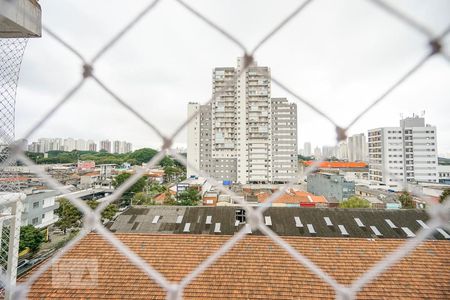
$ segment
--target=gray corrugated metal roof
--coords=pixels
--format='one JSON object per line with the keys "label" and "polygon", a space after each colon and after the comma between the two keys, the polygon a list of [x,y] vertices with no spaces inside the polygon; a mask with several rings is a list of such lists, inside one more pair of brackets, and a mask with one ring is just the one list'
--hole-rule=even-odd
{"label": "gray corrugated metal roof", "polygon": [[[377,237],[369,227],[374,225],[380,231],[384,238],[406,238],[407,234],[400,228],[405,227],[416,233],[422,227],[417,220],[427,222],[429,218],[426,211],[413,209],[408,210],[358,209],[323,208],[281,207],[270,207],[264,212],[264,216],[270,216],[272,225],[269,227],[277,234],[283,236],[312,236],[306,227],[297,227],[295,217],[299,217],[303,224],[312,224],[316,232],[313,236],[330,237],[343,237],[339,225],[343,226],[348,233],[349,237],[372,238]],[[152,206],[143,208],[131,208],[118,217],[110,227],[113,232],[121,232],[172,233],[182,234],[186,223],[190,223],[189,234],[215,234],[232,235],[245,226],[244,222],[235,227],[235,215],[237,207],[192,207],[170,206]],[[393,229],[386,223],[385,219],[391,219],[398,227]],[[429,238],[444,239],[443,235],[437,231]],[[162,216],[157,224],[153,224],[152,220],[157,215]],[[216,223],[220,223],[220,233],[214,231]],[[360,228],[354,218],[359,219],[365,226]],[[206,220],[209,215],[213,219],[212,224],[206,224]],[[327,225],[323,217],[329,217],[332,225]],[[176,223],[177,216],[183,216],[181,223]],[[251,234],[262,234],[258,231],[254,230]]]}

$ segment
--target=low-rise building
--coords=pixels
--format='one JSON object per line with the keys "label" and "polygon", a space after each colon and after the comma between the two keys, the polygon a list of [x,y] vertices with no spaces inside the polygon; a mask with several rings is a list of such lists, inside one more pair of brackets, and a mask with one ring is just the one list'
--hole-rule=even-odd
{"label": "low-rise building", "polygon": [[22,214],[22,225],[32,225],[38,228],[43,228],[53,224],[58,220],[58,216],[54,212],[59,206],[56,200],[61,193],[58,191],[49,190],[37,193],[28,195],[27,196],[24,201],[24,210]]}
{"label": "low-rise building", "polygon": [[437,168],[438,175],[438,179],[439,183],[445,184],[449,184],[450,186],[450,165],[438,165]]}
{"label": "low-rise building", "polygon": [[[271,206],[277,206],[300,207],[328,207],[328,202],[324,196],[317,196],[307,192],[291,189],[281,195],[271,203]],[[266,203],[273,194],[269,192],[257,192],[256,195],[259,205],[268,205],[264,203]]]}
{"label": "low-rise building", "polygon": [[333,200],[340,201],[345,200],[349,198],[355,194],[355,183],[352,181],[347,181],[342,175],[329,173],[319,173],[321,172],[308,175],[307,180],[307,191],[315,195],[322,195],[326,197],[329,202]]}

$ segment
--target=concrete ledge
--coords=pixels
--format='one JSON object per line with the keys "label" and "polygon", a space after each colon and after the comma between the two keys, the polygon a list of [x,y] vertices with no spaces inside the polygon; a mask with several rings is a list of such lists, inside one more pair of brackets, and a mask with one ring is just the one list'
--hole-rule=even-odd
{"label": "concrete ledge", "polygon": [[41,28],[42,30],[41,17],[41,8],[36,0],[0,0],[0,38],[39,37],[42,35]]}

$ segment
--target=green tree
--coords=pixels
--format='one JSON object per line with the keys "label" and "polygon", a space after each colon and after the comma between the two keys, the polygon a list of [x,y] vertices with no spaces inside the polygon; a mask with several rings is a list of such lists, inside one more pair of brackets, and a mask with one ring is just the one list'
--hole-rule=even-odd
{"label": "green tree", "polygon": [[128,155],[128,158],[133,159],[137,162],[137,164],[147,163],[149,161],[159,152],[155,150],[150,148],[142,148],[144,149],[140,149],[133,152]]}
{"label": "green tree", "polygon": [[[126,206],[130,204],[131,200],[136,193],[142,192],[144,188],[146,185],[146,179],[145,177],[141,177],[136,183],[123,193],[121,200],[121,206]],[[127,173],[123,173],[115,177],[112,183],[114,187],[115,188],[117,188],[121,185],[133,175]]]}
{"label": "green tree", "polygon": [[440,196],[439,202],[441,203],[444,202],[445,199],[450,196],[450,189],[448,188],[446,189],[444,189],[444,190]]}
{"label": "green tree", "polygon": [[412,197],[407,191],[403,191],[401,195],[399,197],[399,201],[401,202],[402,208],[415,208],[415,205],[413,201]]}
{"label": "green tree", "polygon": [[194,188],[188,188],[188,189],[184,191],[179,193],[177,196],[177,205],[189,206],[193,206],[198,205],[199,200],[200,202],[201,197],[200,193]]}
{"label": "green tree", "polygon": [[[118,208],[116,204],[112,203],[113,204],[109,204],[101,213],[101,217],[103,222],[107,221],[112,219],[118,211]],[[87,203],[90,208],[94,210],[95,209],[97,208],[100,203],[98,201],[94,200],[88,200]]]}
{"label": "green tree", "polygon": [[59,198],[59,207],[55,211],[59,218],[59,219],[55,224],[59,229],[63,230],[64,234],[66,234],[68,228],[77,227],[80,225],[82,216],[81,212],[66,198]]}
{"label": "green tree", "polygon": [[174,166],[174,162],[172,158],[168,156],[166,156],[159,162],[160,166],[165,167],[170,166]]}
{"label": "green tree", "polygon": [[139,192],[134,195],[132,203],[134,204],[132,205],[154,205],[155,203],[152,196],[144,192]]}
{"label": "green tree", "polygon": [[348,199],[344,201],[340,202],[339,207],[342,208],[369,208],[371,207],[370,202],[365,199],[355,196],[353,196]]}
{"label": "green tree", "polygon": [[40,230],[36,228],[32,225],[26,225],[28,226],[23,226],[20,228],[20,232],[19,251],[22,251],[28,248],[33,252],[36,252],[44,241],[44,235]]}
{"label": "green tree", "polygon": [[175,166],[167,166],[163,168],[164,170],[165,176],[164,174],[165,180],[166,182],[170,182],[182,180],[184,177],[185,179],[185,174],[186,172],[184,168],[178,167],[174,165]]}

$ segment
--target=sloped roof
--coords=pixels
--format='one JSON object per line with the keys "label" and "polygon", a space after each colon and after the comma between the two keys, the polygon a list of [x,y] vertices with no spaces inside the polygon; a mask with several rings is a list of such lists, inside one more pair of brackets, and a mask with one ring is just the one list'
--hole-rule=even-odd
{"label": "sloped roof", "polygon": [[[326,203],[328,202],[324,196],[316,196],[310,193],[302,191],[289,190],[276,199],[273,203],[295,204],[304,203]],[[267,200],[271,195],[271,193],[263,191],[255,194],[257,198],[259,203],[263,203],[267,201]]]}
{"label": "sloped roof", "polygon": [[[429,217],[426,211],[417,209],[399,210],[373,209],[316,208],[289,207],[269,207],[263,214],[271,218],[271,229],[280,236],[299,236],[308,237],[312,236],[325,237],[343,237],[338,225],[343,225],[349,234],[348,238],[378,238],[369,226],[375,226],[383,234],[383,238],[406,238],[407,234],[400,227],[406,227],[415,233],[422,228],[418,220],[427,222]],[[126,211],[115,219],[109,227],[112,232],[133,233],[166,233],[183,234],[185,225],[189,222],[189,234],[204,234],[233,235],[246,224],[240,223],[236,227],[236,211],[242,208],[234,206],[224,206],[212,207],[204,206],[194,207],[172,206],[146,206],[148,207],[133,208]],[[429,239],[446,239],[441,233],[436,231]],[[221,233],[214,233],[215,223],[221,223]],[[311,234],[307,229],[307,224],[311,224],[317,233]],[[398,227],[392,229],[385,219],[390,219]],[[295,219],[298,216],[304,227],[297,227]],[[359,218],[365,227],[359,227],[355,219]],[[325,221],[325,217],[329,218],[333,225],[329,227]],[[157,223],[152,223],[155,216],[161,216]],[[206,224],[206,218],[210,216],[211,224]],[[254,231],[252,235],[261,235],[260,231]]]}
{"label": "sloped roof", "polygon": [[[302,298],[335,299],[335,293],[333,289],[309,270],[295,260],[284,250],[264,236],[247,236],[185,288],[183,299],[297,299]],[[130,262],[99,235],[91,233],[78,244],[64,255],[57,268],[58,272],[64,272],[64,264],[70,265],[70,279],[63,281],[52,278],[52,268],[46,271],[32,286],[28,295],[29,299],[46,299],[50,298],[81,299],[105,298],[112,299],[166,299],[165,291],[144,273]],[[450,261],[448,257],[450,250],[450,243],[443,241],[427,241],[420,245],[408,256],[382,274],[362,289],[358,295],[358,299],[390,299],[394,298],[409,299],[450,299]],[[401,245],[405,241],[397,240],[384,240],[284,237],[285,241],[316,264],[340,283],[348,285],[364,273],[373,265]],[[231,236],[195,235],[118,234],[117,237],[170,281],[178,282],[228,240]],[[78,272],[86,272],[84,261],[95,262],[97,270],[91,268],[90,281],[86,284],[86,276],[74,276]],[[81,263],[73,265],[73,259]]]}

